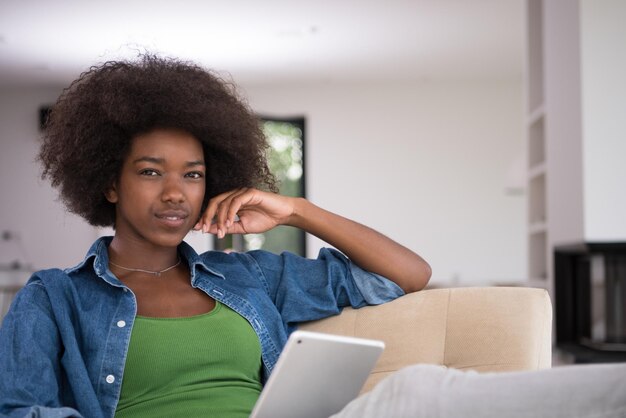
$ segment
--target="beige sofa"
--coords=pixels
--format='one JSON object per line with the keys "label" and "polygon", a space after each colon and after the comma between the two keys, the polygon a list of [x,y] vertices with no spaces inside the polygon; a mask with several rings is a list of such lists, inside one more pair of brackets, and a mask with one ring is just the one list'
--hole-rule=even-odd
{"label": "beige sofa", "polygon": [[362,392],[370,390],[377,382],[400,368],[417,363],[437,364],[464,370],[470,369],[482,372],[493,371],[533,370],[551,367],[551,350],[552,308],[548,294],[544,289],[502,287],[460,288],[427,290],[407,295],[387,304],[356,309],[346,308],[340,315],[300,325],[300,329],[343,335],[385,340],[386,348],[365,385]]}

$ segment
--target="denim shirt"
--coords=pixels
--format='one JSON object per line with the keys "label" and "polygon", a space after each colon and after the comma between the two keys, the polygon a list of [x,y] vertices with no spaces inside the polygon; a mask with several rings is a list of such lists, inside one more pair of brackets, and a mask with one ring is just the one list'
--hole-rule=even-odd
{"label": "denim shirt", "polygon": [[[108,247],[111,237],[96,240],[80,265],[65,270],[53,269],[36,272],[16,297],[0,328],[0,415],[11,417],[67,417],[110,418],[114,416],[120,393],[127,352],[137,308],[136,299],[132,291],[114,276],[108,268]],[[338,314],[343,306],[361,307],[365,305],[380,304],[400,296],[404,293],[396,284],[378,275],[362,270],[337,251],[322,248],[317,259],[307,259],[288,253],[277,255],[264,251],[228,254],[212,251],[199,255],[184,241],[179,248],[180,257],[189,265],[192,285],[242,315],[251,325],[258,336],[262,348],[263,382],[269,377],[289,334],[300,322],[314,320]]]}

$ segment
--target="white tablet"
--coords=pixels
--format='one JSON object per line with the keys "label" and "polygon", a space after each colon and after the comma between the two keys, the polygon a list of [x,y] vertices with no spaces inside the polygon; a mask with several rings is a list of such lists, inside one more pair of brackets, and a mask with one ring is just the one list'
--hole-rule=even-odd
{"label": "white tablet", "polygon": [[295,330],[290,336],[283,351],[252,412],[251,418],[279,418],[283,417],[314,418],[326,418],[339,411],[352,400],[356,398],[384,348],[384,343],[380,341]]}

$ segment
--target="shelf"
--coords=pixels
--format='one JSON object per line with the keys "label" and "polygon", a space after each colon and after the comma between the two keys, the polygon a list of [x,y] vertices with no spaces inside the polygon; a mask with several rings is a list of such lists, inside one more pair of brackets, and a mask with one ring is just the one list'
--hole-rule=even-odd
{"label": "shelf", "polygon": [[528,179],[531,180],[544,175],[546,174],[546,166],[545,161],[541,163],[537,164],[529,169],[528,174]]}
{"label": "shelf", "polygon": [[547,219],[546,192],[546,177],[545,176],[535,176],[530,179],[528,185],[528,213],[529,217],[528,220],[531,225],[539,223],[545,223]]}
{"label": "shelf", "polygon": [[535,222],[537,223],[530,224],[529,227],[529,234],[533,235],[536,234],[546,233],[547,231],[547,226],[546,222]]}
{"label": "shelf", "polygon": [[529,277],[543,280],[547,282],[548,272],[548,252],[547,233],[547,229],[544,225],[544,231],[539,231],[540,226],[537,224],[537,231],[529,236]]}
{"label": "shelf", "polygon": [[549,117],[546,111],[546,105],[544,85],[544,47],[543,12],[546,0],[526,0],[526,33],[527,39],[526,84],[527,90],[526,103],[527,109],[525,125],[526,130],[527,162],[528,219],[528,286],[550,290],[548,229],[549,229],[547,201],[547,179],[549,170],[553,165],[553,161],[548,161],[546,153],[546,121]]}
{"label": "shelf", "polygon": [[601,351],[586,347],[579,343],[575,342],[561,342],[556,344],[558,348],[571,354],[574,356],[574,363],[578,364],[605,363],[626,362],[626,352],[620,351]]}
{"label": "shelf", "polygon": [[545,105],[541,104],[535,108],[528,114],[527,125],[530,126],[534,125],[540,122],[541,122],[545,115]]}
{"label": "shelf", "polygon": [[532,124],[529,125],[527,130],[528,150],[528,164],[530,168],[546,163],[545,144],[545,130],[544,117],[542,116],[534,119]]}

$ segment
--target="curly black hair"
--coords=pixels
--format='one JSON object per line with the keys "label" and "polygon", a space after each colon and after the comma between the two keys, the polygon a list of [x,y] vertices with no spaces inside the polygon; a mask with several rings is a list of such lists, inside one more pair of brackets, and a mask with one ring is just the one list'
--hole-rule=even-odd
{"label": "curly black hair", "polygon": [[92,67],[66,88],[52,108],[43,133],[43,140],[38,157],[43,166],[42,179],[49,178],[53,186],[59,188],[60,197],[68,210],[81,216],[94,226],[115,226],[115,205],[106,200],[104,193],[118,178],[124,160],[130,150],[131,140],[137,135],[161,128],[181,129],[193,135],[202,143],[207,172],[203,211],[210,199],[220,193],[239,187],[263,187],[276,192],[276,184],[266,162],[267,144],[258,119],[238,96],[234,86],[213,73],[195,64],[175,59],[146,54],[133,61],[111,61]]}

